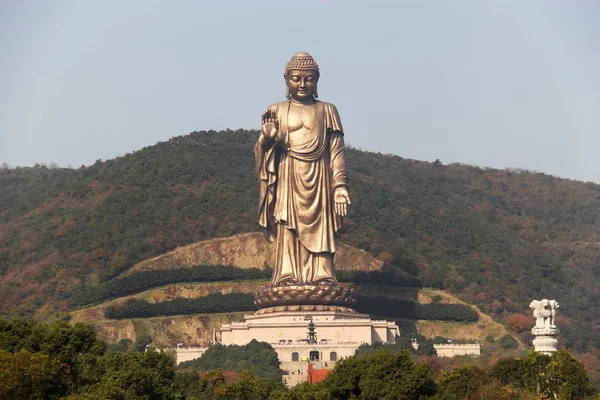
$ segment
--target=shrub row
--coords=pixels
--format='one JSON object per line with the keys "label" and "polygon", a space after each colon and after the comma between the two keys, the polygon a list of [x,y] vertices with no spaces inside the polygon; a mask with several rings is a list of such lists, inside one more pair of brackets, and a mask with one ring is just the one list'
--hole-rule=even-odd
{"label": "shrub row", "polygon": [[[135,318],[202,313],[236,312],[255,310],[252,294],[233,293],[225,295],[214,294],[194,299],[178,299],[157,303],[150,304],[146,300],[132,299],[120,306],[111,306],[106,309],[105,316],[112,319]],[[364,296],[359,298],[358,311],[376,315],[398,318],[468,322],[474,322],[478,320],[478,315],[471,307],[461,304],[418,304],[409,300],[400,300],[383,297]]]}
{"label": "shrub row", "polygon": [[151,304],[145,300],[139,299],[131,299],[121,306],[111,306],[106,309],[105,314],[107,318],[117,319],[132,318],[142,318],[171,315],[203,313],[216,313],[254,310],[253,298],[253,294],[235,293],[229,294],[210,294],[204,297],[192,299],[187,299],[181,298],[163,302]]}
{"label": "shrub row", "polygon": [[72,297],[72,306],[80,306],[136,293],[156,287],[169,284],[185,282],[205,282],[224,281],[270,279],[273,270],[253,268],[245,269],[237,267],[217,265],[201,265],[196,267],[140,271],[124,277],[116,278],[93,287],[83,289]]}
{"label": "shrub row", "polygon": [[466,322],[475,322],[479,319],[476,311],[468,305],[460,304],[442,304],[438,303],[424,304],[419,304],[409,300],[392,299],[381,296],[360,296],[357,311],[378,315],[397,318],[431,320],[451,321]]}
{"label": "shrub row", "polygon": [[[194,267],[139,271],[127,276],[113,279],[93,287],[83,289],[72,296],[72,306],[80,306],[136,293],[164,285],[185,282],[204,282],[270,279],[273,270],[253,268],[245,269],[231,266],[213,265],[200,265]],[[409,275],[398,269],[392,267],[381,271],[337,271],[338,280],[347,282],[381,284],[393,286],[419,287],[419,279]]]}
{"label": "shrub row", "polygon": [[336,271],[336,274],[339,281],[359,283],[380,284],[390,286],[413,287],[420,287],[421,285],[419,279],[406,273],[403,271],[394,267],[388,267],[381,271]]}
{"label": "shrub row", "polygon": [[432,304],[417,304],[416,311],[417,319],[428,320],[439,320],[465,322],[476,322],[479,318],[477,312],[470,306],[462,304],[444,304],[434,303]]}

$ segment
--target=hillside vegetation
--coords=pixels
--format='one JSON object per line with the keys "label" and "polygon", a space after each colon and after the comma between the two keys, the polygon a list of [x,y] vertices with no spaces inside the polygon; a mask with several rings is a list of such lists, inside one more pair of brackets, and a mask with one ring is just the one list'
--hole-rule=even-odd
{"label": "hillside vegetation", "polygon": [[[239,246],[257,244],[250,252],[258,261],[272,257],[270,246],[259,245],[260,234],[253,233],[199,242],[140,263],[121,276],[87,289],[71,297],[73,305],[85,306],[70,314],[71,323],[85,322],[95,326],[101,338],[111,343],[126,339],[136,341],[138,337],[145,337],[162,346],[172,346],[174,337],[187,345],[206,345],[211,339],[212,327],[221,328],[212,322],[230,318],[240,318],[240,313],[254,311],[253,294],[266,284],[272,272],[268,266],[263,269],[251,268],[243,262],[252,263],[247,257],[237,258]],[[506,334],[505,327],[492,321],[487,315],[440,290],[419,288],[417,279],[398,268],[375,259],[364,252],[344,245],[340,250],[340,259],[345,261],[343,268],[337,271],[338,278],[347,285],[360,285],[360,301],[356,310],[370,314],[375,318],[393,319],[398,322],[404,337],[417,334],[417,325],[427,324],[423,335],[432,338],[442,335],[436,333],[435,329],[454,339],[484,340],[490,334],[495,340]],[[193,265],[200,262],[228,262],[244,266]],[[194,316],[199,321],[195,326],[189,316]]]}
{"label": "hillside vegetation", "polygon": [[[219,330],[223,323],[239,322],[243,320],[243,314],[249,314],[247,306],[243,301],[236,303],[236,311],[227,313],[212,312],[205,313],[186,307],[186,300],[208,299],[215,294],[252,294],[268,282],[265,281],[237,281],[233,282],[189,283],[164,286],[111,300],[79,309],[69,314],[71,323],[83,322],[94,326],[100,338],[110,343],[116,343],[125,338],[135,342],[138,337],[149,337],[156,346],[171,346],[175,343],[183,342],[187,346],[205,346],[212,338],[213,328]],[[443,291],[432,289],[422,289],[403,287],[390,288],[379,285],[361,285],[361,301],[366,300],[365,311],[372,314],[373,318],[395,319],[400,326],[402,336],[409,337],[418,334],[431,339],[440,336],[456,339],[484,341],[490,335],[495,341],[508,333],[504,326],[495,322],[487,315]],[[174,300],[184,304],[172,313],[166,313],[155,318],[141,312],[133,318],[123,318],[110,313],[133,310],[136,304],[143,302],[146,308],[157,311],[169,305]],[[384,301],[390,306],[373,308],[373,299],[385,295]]]}
{"label": "hillside vegetation", "polygon": [[[353,203],[342,241],[418,277],[423,286],[448,290],[505,320],[526,339],[531,320],[527,306],[533,298],[556,298],[562,306],[558,324],[569,347],[579,351],[597,351],[600,347],[600,315],[598,281],[600,274],[600,186],[523,171],[484,169],[466,165],[419,162],[394,156],[349,149],[347,156]],[[124,156],[73,170],[43,167],[0,169],[0,310],[9,315],[37,313],[38,318],[70,310],[73,296],[119,277],[141,261],[202,240],[256,231],[257,187],[254,176],[252,147],[258,132],[241,131],[193,132]]]}

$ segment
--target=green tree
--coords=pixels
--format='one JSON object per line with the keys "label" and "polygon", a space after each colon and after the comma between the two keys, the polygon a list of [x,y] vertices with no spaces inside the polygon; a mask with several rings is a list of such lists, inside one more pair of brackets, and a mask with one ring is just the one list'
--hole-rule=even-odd
{"label": "green tree", "polygon": [[418,354],[422,355],[431,356],[436,356],[437,352],[433,346],[432,342],[428,340],[419,343]]}
{"label": "green tree", "polygon": [[518,344],[517,342],[512,335],[508,334],[506,334],[499,339],[498,342],[501,348],[506,349],[514,349],[518,348]]}
{"label": "green tree", "polygon": [[142,352],[146,350],[148,345],[150,345],[153,341],[152,337],[151,337],[147,335],[139,335],[136,337],[136,341],[134,347],[135,351]]}
{"label": "green tree", "polygon": [[190,370],[180,370],[176,373],[175,380],[175,385],[182,395],[186,398],[198,400],[211,400],[215,398],[215,394],[214,393],[216,388],[226,383],[225,377],[222,371],[218,370],[210,371],[200,374],[198,372]]}
{"label": "green tree", "polygon": [[97,339],[93,326],[79,323],[72,326],[64,321],[59,321],[49,324],[38,324],[31,320],[16,319],[10,322],[0,321],[0,345],[3,349],[14,353],[24,350],[30,353],[46,355],[52,361],[61,366],[61,373],[53,380],[52,389],[53,393],[66,395],[72,392],[79,386],[85,383],[79,378],[83,370],[87,368],[86,364],[103,354],[106,346],[104,342]]}
{"label": "green tree", "polygon": [[373,357],[374,353],[372,353],[360,358],[356,357],[350,357],[336,364],[333,373],[329,374],[324,381],[325,386],[327,386],[331,393],[332,399],[344,399],[357,398],[361,393],[359,386],[362,371],[361,370],[363,363],[359,362],[359,359],[365,358],[369,359]]}
{"label": "green tree", "polygon": [[425,396],[429,396],[435,394],[435,384],[432,372],[427,365],[413,362],[408,352],[404,351],[393,353],[382,350],[372,354],[368,354],[361,357],[351,357],[337,365],[332,373],[322,382],[329,390],[333,399],[341,399],[356,398],[363,399],[419,399]]}
{"label": "green tree", "polygon": [[197,371],[207,371],[220,369],[232,371],[240,373],[246,370],[250,370],[258,377],[281,383],[282,376],[282,372],[279,367],[279,361],[276,351],[267,343],[254,340],[243,346],[232,345],[226,346],[218,344],[211,347],[198,359],[182,363],[179,368],[191,368]]}
{"label": "green tree", "polygon": [[249,369],[241,373],[233,382],[227,383],[217,386],[214,390],[214,399],[223,400],[264,400],[268,399],[271,390],[265,381],[255,376]]}
{"label": "green tree", "polygon": [[550,356],[530,350],[527,355],[523,360],[523,383],[526,389],[537,395],[541,395],[545,392],[546,382],[545,376],[547,367],[550,362]]}
{"label": "green tree", "polygon": [[501,382],[517,388],[524,388],[538,396],[544,399],[564,400],[571,399],[582,399],[594,392],[582,364],[578,361],[566,350],[561,350],[550,356],[530,350],[524,359],[500,359],[489,371],[490,376],[496,378]]}
{"label": "green tree", "polygon": [[498,379],[502,383],[506,385],[511,385],[520,388],[525,388],[525,362],[519,358],[505,358],[497,361],[495,365],[489,370],[489,375],[494,378]]}
{"label": "green tree", "polygon": [[312,385],[307,382],[303,382],[290,389],[277,389],[270,393],[269,400],[328,400],[332,399],[332,395],[326,386],[321,382]]}
{"label": "green tree", "polygon": [[589,395],[593,394],[595,391],[591,386],[582,364],[577,360],[566,350],[560,350],[552,355],[550,361],[547,365],[544,377],[543,394],[549,398],[560,400],[569,400],[582,399]]}
{"label": "green tree", "polygon": [[34,320],[30,319],[22,319],[18,318],[11,321],[0,320],[0,349],[13,353],[21,349],[27,349],[31,351],[37,351],[38,347],[37,346],[36,339],[32,334],[36,324]]}
{"label": "green tree", "polygon": [[462,399],[475,400],[479,399],[476,395],[481,386],[488,382],[488,378],[484,371],[474,366],[463,366],[452,372],[443,374],[440,380],[436,399],[445,400],[464,400]]}
{"label": "green tree", "polygon": [[131,339],[127,338],[122,338],[118,343],[114,344],[107,344],[106,351],[107,353],[114,352],[126,352],[130,351],[133,346],[133,342]]}
{"label": "green tree", "polygon": [[61,388],[57,388],[56,382],[60,380],[60,375],[65,372],[60,362],[44,354],[38,353],[33,354],[22,348],[14,354],[0,349],[0,399],[55,399],[60,397],[62,392]]}
{"label": "green tree", "polygon": [[87,376],[88,381],[96,381],[86,386],[81,387],[77,394],[72,395],[72,399],[100,398],[113,400],[130,399],[134,400],[161,399],[167,400],[177,398],[179,393],[174,385],[175,379],[175,368],[174,361],[164,354],[154,351],[150,351],[143,353],[112,353],[98,359],[97,365],[85,372],[94,376]]}

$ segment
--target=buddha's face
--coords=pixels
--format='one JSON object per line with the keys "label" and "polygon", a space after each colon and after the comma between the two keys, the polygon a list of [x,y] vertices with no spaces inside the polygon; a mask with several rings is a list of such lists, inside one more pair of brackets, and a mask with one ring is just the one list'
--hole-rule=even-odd
{"label": "buddha's face", "polygon": [[316,92],[317,86],[318,76],[316,71],[308,70],[290,70],[288,76],[287,85],[292,98],[299,101],[305,101],[311,99],[313,99]]}

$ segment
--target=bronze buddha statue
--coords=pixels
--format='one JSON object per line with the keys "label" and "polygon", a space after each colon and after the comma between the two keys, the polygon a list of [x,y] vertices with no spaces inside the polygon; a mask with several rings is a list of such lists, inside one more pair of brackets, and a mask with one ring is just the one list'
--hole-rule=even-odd
{"label": "bronze buddha statue", "polygon": [[308,53],[296,53],[286,66],[284,76],[287,88],[287,100],[270,105],[262,116],[262,129],[255,147],[256,171],[260,187],[259,222],[268,240],[276,242],[276,250],[272,286],[301,285],[336,286],[337,282],[333,261],[336,250],[336,237],[339,233],[350,202],[345,157],[344,133],[338,112],[335,105],[317,100],[317,86],[320,74],[318,65]]}

